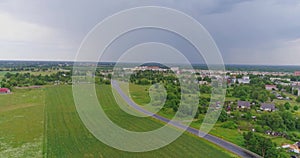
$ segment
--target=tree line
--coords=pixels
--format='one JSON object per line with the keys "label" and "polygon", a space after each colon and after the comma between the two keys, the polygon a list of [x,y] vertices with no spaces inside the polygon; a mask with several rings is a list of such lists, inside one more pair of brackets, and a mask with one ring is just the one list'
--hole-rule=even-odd
{"label": "tree line", "polygon": [[66,83],[70,83],[71,81],[71,72],[59,72],[52,74],[46,75],[44,76],[40,74],[41,75],[34,75],[30,73],[9,73],[9,72],[5,74],[3,79],[1,81],[1,86],[3,87],[12,89],[14,87],[23,87],[37,85],[45,85],[51,83],[57,82]]}

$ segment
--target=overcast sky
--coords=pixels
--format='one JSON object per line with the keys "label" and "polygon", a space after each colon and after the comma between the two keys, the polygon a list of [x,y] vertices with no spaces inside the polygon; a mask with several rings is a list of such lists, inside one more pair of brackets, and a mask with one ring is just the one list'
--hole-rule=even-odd
{"label": "overcast sky", "polygon": [[[81,41],[94,26],[105,18],[119,11],[134,7],[151,5],[152,6],[162,6],[172,8],[184,12],[197,20],[209,31],[219,48],[225,63],[230,64],[245,64],[300,65],[300,0],[294,0],[191,0],[187,1],[183,0],[95,0],[88,1],[78,0],[0,0],[0,59],[5,60],[74,60]],[[167,44],[173,44],[177,45],[179,50],[192,58],[192,49],[179,38],[166,33],[163,35],[157,31],[160,36],[157,42],[172,41]],[[118,40],[122,44],[118,44],[110,51],[125,50],[124,46],[134,45],[135,41],[154,41],[155,39],[147,36],[153,34],[148,34],[144,32],[136,33],[136,37],[130,38],[134,33],[124,40]]]}

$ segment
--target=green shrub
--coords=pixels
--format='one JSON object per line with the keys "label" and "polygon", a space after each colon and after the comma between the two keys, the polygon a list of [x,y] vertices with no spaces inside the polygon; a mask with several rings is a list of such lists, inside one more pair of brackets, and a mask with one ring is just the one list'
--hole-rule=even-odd
{"label": "green shrub", "polygon": [[237,129],[238,125],[232,121],[228,121],[224,123],[221,125],[221,127],[231,129]]}

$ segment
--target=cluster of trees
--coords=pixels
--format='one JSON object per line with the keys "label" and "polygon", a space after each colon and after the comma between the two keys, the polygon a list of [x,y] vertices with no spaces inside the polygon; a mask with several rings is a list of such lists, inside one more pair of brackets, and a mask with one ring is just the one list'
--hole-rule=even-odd
{"label": "cluster of trees", "polygon": [[250,80],[250,85],[253,85],[258,87],[265,88],[265,85],[268,84],[272,84],[272,83],[269,77],[265,76],[264,77],[255,75],[250,75],[251,81]]}
{"label": "cluster of trees", "polygon": [[[177,77],[174,73],[170,71],[166,72],[163,72],[147,70],[148,71],[138,71],[130,76],[130,82],[135,84],[144,85],[150,85],[158,83],[164,86],[165,89],[167,93],[165,104],[163,108],[166,112],[170,111],[167,109],[172,109],[173,112],[180,112],[180,114],[185,115],[190,115],[195,113],[192,109],[191,111],[192,107],[190,103],[195,102],[196,99],[199,99],[199,96],[193,96],[196,94],[195,87],[184,87],[190,85],[180,85],[179,79]],[[199,113],[206,113],[207,109],[206,104],[207,106],[209,100],[205,99],[201,99],[199,100],[203,106],[200,106],[196,112],[196,115],[195,117],[198,117]],[[212,89],[208,86],[205,86],[199,90],[203,93],[210,93]],[[180,103],[181,104],[181,108],[179,110],[179,108]],[[180,95],[185,94],[184,97]],[[192,94],[187,96],[186,95],[186,94]]]}
{"label": "cluster of trees", "polygon": [[281,132],[290,131],[300,130],[300,119],[296,118],[290,111],[278,111],[280,112],[266,113],[262,114],[261,117],[258,122],[265,130],[269,129],[275,131]]}
{"label": "cluster of trees", "polygon": [[199,87],[200,93],[208,94],[211,94],[212,92],[212,87],[207,85],[202,85]]}
{"label": "cluster of trees", "polygon": [[[292,107],[288,102],[277,107],[279,111],[268,113],[262,113],[255,116],[257,121],[253,121],[253,115],[250,110],[242,112],[240,111],[236,111],[232,112],[233,118],[229,117],[224,108],[221,112],[218,120],[224,128],[236,129],[238,128],[248,130],[250,126],[260,133],[264,133],[268,130],[283,133],[286,138],[297,142],[300,138],[293,133],[300,130],[300,121],[291,111],[300,109],[297,105]],[[177,78],[174,74],[164,72],[146,71],[140,71],[130,77],[130,82],[142,85],[147,85],[157,83],[162,83],[166,89],[167,93],[167,98],[164,109],[174,109],[172,110],[177,113],[182,91],[188,90],[188,88],[182,90]],[[273,84],[270,80],[268,76],[266,77],[250,75],[251,80],[250,84],[233,84],[233,86],[227,89],[227,96],[231,97],[232,96],[240,99],[241,100],[250,100],[256,103],[271,101],[277,97],[264,88],[266,84]],[[244,135],[245,145],[248,149],[256,153],[265,157],[281,157],[283,153],[277,149],[275,145],[271,140],[252,132],[250,132]],[[210,102],[210,97],[205,97],[200,95],[199,102],[199,106],[196,115],[196,117],[207,112],[207,107]],[[199,88],[201,94],[211,94],[212,90],[212,87],[208,85],[201,85]],[[249,121],[251,125],[243,128],[239,121],[241,119]],[[280,86],[279,89],[284,89],[288,92],[292,91],[291,86]],[[212,81],[198,76],[197,81]],[[300,102],[300,97],[298,97],[296,101]],[[284,97],[284,93],[280,94]]]}
{"label": "cluster of trees", "polygon": [[173,72],[163,72],[157,71],[148,70],[144,71],[138,71],[130,76],[130,82],[133,83],[143,85],[153,84],[158,83],[171,83],[175,81],[178,83],[179,81],[176,77]]}
{"label": "cluster of trees", "polygon": [[[229,97],[233,96],[241,99],[242,100],[250,100],[264,102],[268,101],[270,99],[271,101],[275,99],[276,98],[275,94],[270,93],[269,91],[265,89],[265,85],[269,84],[273,84],[269,78],[270,77],[264,77],[252,75],[250,75],[251,80],[249,85],[242,84],[240,85],[231,85],[234,87],[231,89],[227,89],[227,97]],[[277,85],[277,87],[279,90],[284,89],[288,92],[292,93],[292,88],[291,86],[287,86]],[[281,96],[285,97],[286,96],[282,93],[281,92]],[[297,93],[299,92],[294,92]],[[299,100],[300,102],[300,97]]]}
{"label": "cluster of trees", "polygon": [[290,79],[291,77],[291,81],[300,81],[300,76],[291,76]]}
{"label": "cluster of trees", "polygon": [[265,102],[270,98],[272,98],[272,96],[269,91],[266,90],[260,86],[250,85],[240,85],[238,86],[234,86],[234,87],[231,91],[233,92],[228,93],[228,95],[232,94],[232,96],[239,98],[242,100],[250,100],[248,99],[256,100],[261,102]]}
{"label": "cluster of trees", "polygon": [[283,111],[290,110],[293,112],[298,110],[299,108],[300,107],[296,105],[292,108],[291,104],[288,102],[284,103],[286,104],[279,104],[277,107],[279,111]]}
{"label": "cluster of trees", "polygon": [[[103,69],[97,68],[96,72],[95,73],[95,80],[97,84],[105,84],[109,85],[111,82],[112,76],[111,71],[107,70],[108,69]],[[86,75],[85,73],[81,75]]]}
{"label": "cluster of trees", "polygon": [[262,156],[263,157],[270,157],[274,158],[285,157],[284,153],[281,153],[280,150],[276,149],[276,145],[269,139],[259,135],[252,132],[247,132],[249,133],[244,133],[245,147],[251,151],[256,153]]}
{"label": "cluster of trees", "polygon": [[228,120],[229,118],[225,110],[223,108],[219,116],[218,121],[223,122],[229,121]]}
{"label": "cluster of trees", "polygon": [[95,81],[97,85],[98,84],[104,84],[108,85],[112,83],[111,82],[110,79],[103,77],[96,77]]}
{"label": "cluster of trees", "polygon": [[39,72],[40,72],[50,71],[57,70],[57,71],[61,69],[57,66],[46,66],[42,67],[36,66],[31,66],[29,67],[18,67],[6,68],[2,70],[1,68],[0,71],[13,71],[17,72],[24,71]]}
{"label": "cluster of trees", "polygon": [[[207,76],[203,77],[205,78],[199,77],[197,77],[197,80],[200,81],[207,81],[209,83],[213,82],[212,81],[212,79]],[[200,73],[196,73],[196,75],[200,75]]]}
{"label": "cluster of trees", "polygon": [[[280,136],[282,136],[290,140],[294,141],[298,141],[300,138],[300,136],[292,134],[295,132],[300,130],[300,119],[299,119],[293,115],[291,111],[283,110],[285,111],[280,111],[269,113],[262,113],[261,115],[257,115],[256,120],[258,121],[251,121],[253,120],[251,112],[247,111],[242,113],[238,111],[235,111],[231,113],[234,117],[232,118],[228,117],[228,115],[223,110],[221,113],[219,119],[220,122],[224,122],[222,125],[225,123],[233,121],[236,125],[240,125],[239,124],[240,119],[250,122],[254,123],[253,124],[246,127],[240,126],[230,126],[230,128],[234,127],[238,127],[240,129],[249,130],[250,128],[254,128],[256,132],[263,133],[267,131],[277,132],[281,134]],[[227,125],[223,127],[228,129]]]}
{"label": "cluster of trees", "polygon": [[[249,98],[252,99],[261,100],[259,101],[266,100],[267,98],[267,93],[269,97],[272,100],[276,98],[274,94],[268,94],[268,91],[264,90],[264,86],[267,84],[273,84],[269,78],[273,76],[258,77],[260,76],[250,75],[251,77],[250,86],[257,90],[256,92],[252,93]],[[279,91],[281,91],[283,90],[289,93],[297,96],[298,95],[298,91],[297,89],[293,89],[291,85],[286,86],[279,84],[276,85],[276,86]],[[249,86],[248,88],[244,87],[245,88],[239,88],[245,90],[243,91],[235,92],[237,91],[234,91],[237,98],[238,97],[247,98],[247,96],[244,92],[248,90],[247,89],[249,90]],[[288,78],[291,78],[291,81],[300,81],[300,77],[298,76],[288,76]],[[283,93],[281,93],[281,96],[285,98],[287,96]],[[297,97],[296,101],[300,103],[300,97]],[[289,83],[288,81],[282,80],[280,81],[283,82]],[[238,95],[239,93],[239,92],[243,92],[239,95]],[[241,87],[240,85],[239,87]]]}
{"label": "cluster of trees", "polygon": [[44,85],[48,83],[59,81],[60,82],[67,83],[71,81],[71,72],[59,72],[52,74],[43,76],[41,75],[33,75],[30,73],[9,73],[9,72],[5,74],[4,77],[1,82],[2,87],[10,88],[11,89],[13,87],[20,87],[36,85]]}
{"label": "cluster of trees", "polygon": [[296,99],[297,102],[300,103],[300,97],[299,95]]}
{"label": "cluster of trees", "polygon": [[135,84],[144,85],[148,85],[158,83],[164,84],[163,85],[167,92],[167,96],[165,104],[163,109],[169,108],[173,109],[174,112],[177,112],[181,98],[181,90],[180,86],[179,81],[176,77],[172,72],[163,72],[147,70],[145,71],[138,71],[130,76],[130,82]]}

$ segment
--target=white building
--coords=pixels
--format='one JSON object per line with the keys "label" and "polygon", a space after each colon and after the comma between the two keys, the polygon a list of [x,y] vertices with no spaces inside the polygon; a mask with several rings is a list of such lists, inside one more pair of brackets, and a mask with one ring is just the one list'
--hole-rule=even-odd
{"label": "white building", "polygon": [[242,84],[240,83],[245,84],[249,84],[250,82],[251,81],[249,76],[243,76],[242,79],[238,79],[238,83],[239,83]]}

